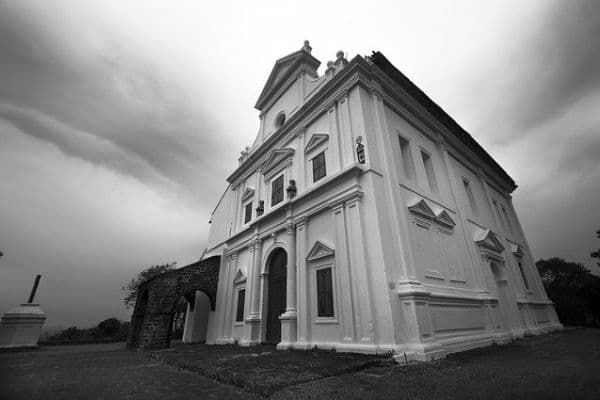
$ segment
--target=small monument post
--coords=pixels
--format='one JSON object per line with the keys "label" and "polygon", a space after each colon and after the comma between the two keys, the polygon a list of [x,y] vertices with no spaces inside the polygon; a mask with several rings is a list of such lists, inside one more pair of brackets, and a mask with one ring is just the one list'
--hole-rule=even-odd
{"label": "small monument post", "polygon": [[35,277],[35,281],[29,296],[28,302],[20,305],[4,314],[0,322],[0,349],[11,348],[36,347],[40,336],[43,324],[46,319],[46,315],[41,309],[38,304],[33,303],[39,284],[41,277],[40,273]]}

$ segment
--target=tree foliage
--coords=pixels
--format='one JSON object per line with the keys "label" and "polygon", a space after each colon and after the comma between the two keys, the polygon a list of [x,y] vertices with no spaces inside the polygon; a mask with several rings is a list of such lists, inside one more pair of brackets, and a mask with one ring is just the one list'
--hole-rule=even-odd
{"label": "tree foliage", "polygon": [[131,308],[135,306],[136,301],[137,297],[137,289],[140,284],[156,276],[166,272],[174,269],[176,265],[176,262],[172,262],[167,264],[161,265],[154,265],[147,268],[138,273],[135,278],[132,278],[130,282],[125,286],[121,288],[125,292],[124,303],[127,308]]}
{"label": "tree foliage", "polygon": [[[590,256],[593,258],[594,258],[598,259],[597,264],[599,267],[600,265],[600,247],[598,250],[591,252]],[[596,231],[597,238],[600,239],[600,229]]]}
{"label": "tree foliage", "polygon": [[544,260],[538,260],[536,264],[548,296],[554,303],[559,318],[563,324],[570,325],[600,326],[600,277],[594,275],[580,263],[569,262],[557,257]]}
{"label": "tree foliage", "polygon": [[106,342],[126,341],[129,328],[129,322],[125,321],[121,321],[116,318],[109,318],[99,323],[96,327],[79,329],[75,326],[70,327],[58,332],[47,339],[45,343],[54,344],[76,344],[83,343]]}

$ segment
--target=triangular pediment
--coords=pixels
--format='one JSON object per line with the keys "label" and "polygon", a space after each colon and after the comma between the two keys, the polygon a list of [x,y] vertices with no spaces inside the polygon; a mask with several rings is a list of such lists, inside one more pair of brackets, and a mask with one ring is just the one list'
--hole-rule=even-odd
{"label": "triangular pediment", "polygon": [[247,277],[245,272],[243,268],[239,268],[235,276],[233,283],[235,285],[244,283],[247,281]]}
{"label": "triangular pediment", "polygon": [[439,223],[448,227],[453,228],[456,224],[449,214],[446,210],[442,210],[434,217],[435,221]]}
{"label": "triangular pediment", "polygon": [[522,258],[525,254],[522,246],[521,246],[517,244],[511,244],[511,252],[517,257]]}
{"label": "triangular pediment", "polygon": [[250,198],[255,195],[255,191],[253,188],[249,187],[247,188],[246,188],[242,195],[242,202]]}
{"label": "triangular pediment", "polygon": [[329,135],[327,134],[313,134],[304,149],[305,154],[309,153],[311,151],[323,143],[328,141]]}
{"label": "triangular pediment", "polygon": [[412,212],[421,216],[432,219],[436,217],[435,213],[433,211],[429,205],[428,205],[424,199],[417,199],[409,205],[407,209]]}
{"label": "triangular pediment", "polygon": [[276,61],[273,67],[265,85],[256,103],[255,107],[260,110],[268,101],[273,94],[280,88],[282,83],[292,74],[296,71],[300,70],[304,70],[316,76],[320,61],[313,57],[310,53],[310,48],[305,45],[302,49],[292,53]]}
{"label": "triangular pediment", "polygon": [[288,148],[283,148],[281,149],[274,149],[270,154],[264,163],[261,172],[263,175],[267,173],[278,165],[284,160],[294,155],[294,149]]}
{"label": "triangular pediment", "polygon": [[326,257],[333,256],[335,252],[332,246],[325,244],[321,241],[317,240],[309,252],[307,256],[307,261],[312,261]]}
{"label": "triangular pediment", "polygon": [[474,239],[477,245],[481,246],[494,251],[500,253],[504,250],[504,246],[500,242],[495,233],[490,230],[479,229],[474,235]]}

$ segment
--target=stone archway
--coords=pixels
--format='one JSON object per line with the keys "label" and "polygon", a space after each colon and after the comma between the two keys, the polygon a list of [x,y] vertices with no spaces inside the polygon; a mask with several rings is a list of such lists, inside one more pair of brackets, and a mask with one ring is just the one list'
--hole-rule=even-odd
{"label": "stone archway", "polygon": [[202,343],[206,341],[206,337],[208,325],[208,321],[210,310],[210,299],[203,291],[197,291],[189,297],[194,300],[188,300],[188,306],[182,340],[183,343]]}
{"label": "stone archway", "polygon": [[281,340],[281,322],[279,317],[285,312],[286,306],[286,291],[287,269],[287,252],[282,248],[276,248],[269,256],[266,264],[268,273],[266,327],[265,342],[271,344],[278,344]]}
{"label": "stone archway", "polygon": [[172,325],[176,302],[184,295],[190,303],[196,300],[190,298],[191,294],[195,294],[199,291],[204,293],[208,298],[211,311],[215,310],[220,262],[220,256],[214,256],[179,269],[167,272],[152,278],[142,283],[138,288],[138,293],[143,294],[137,299],[132,318],[127,347],[132,348],[160,348],[169,347],[172,334]]}

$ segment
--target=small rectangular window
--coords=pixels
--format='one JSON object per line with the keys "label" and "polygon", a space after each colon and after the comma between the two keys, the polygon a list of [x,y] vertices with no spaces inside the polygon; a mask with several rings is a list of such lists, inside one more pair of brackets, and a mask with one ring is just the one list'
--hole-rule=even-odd
{"label": "small rectangular window", "polygon": [[284,188],[283,175],[280,175],[279,177],[275,179],[272,183],[271,192],[271,206],[273,206],[283,201],[284,195]]}
{"label": "small rectangular window", "polygon": [[514,232],[512,223],[509,215],[504,207],[502,207],[502,212],[509,230],[510,232]]}
{"label": "small rectangular window", "polygon": [[248,223],[251,220],[252,216],[252,202],[249,203],[245,205],[245,210],[244,223]]}
{"label": "small rectangular window", "polygon": [[401,153],[401,157],[403,165],[405,177],[408,180],[414,181],[415,175],[414,166],[410,146],[409,141],[405,139],[401,136],[398,136],[400,145]]}
{"label": "small rectangular window", "polygon": [[529,290],[529,286],[528,281],[525,274],[522,263],[521,261],[518,261],[518,266],[522,277],[524,282],[524,284],[527,290]]}
{"label": "small rectangular window", "polygon": [[439,191],[432,160],[430,155],[424,151],[421,151],[421,154],[426,174],[429,186],[431,192],[438,193]]}
{"label": "small rectangular window", "polygon": [[494,199],[493,198],[492,202],[499,221],[502,228],[506,230],[505,222],[502,215],[501,215],[499,206],[496,200]]}
{"label": "small rectangular window", "polygon": [[463,178],[463,183],[471,209],[474,215],[478,215],[478,210],[472,190],[469,182],[467,179]]}
{"label": "small rectangular window", "polygon": [[313,182],[315,182],[322,178],[326,176],[326,167],[325,154],[326,153],[322,152],[312,159],[313,175]]}
{"label": "small rectangular window", "polygon": [[236,322],[243,322],[244,314],[245,291],[245,290],[246,289],[242,289],[238,291],[237,307],[236,316]]}
{"label": "small rectangular window", "polygon": [[332,282],[332,268],[324,268],[317,271],[317,289],[318,317],[334,317]]}

